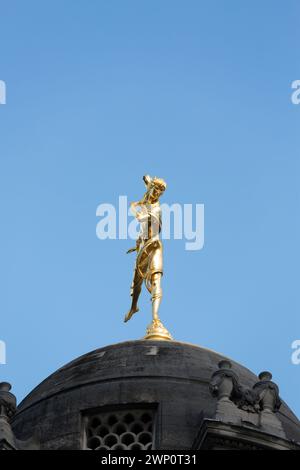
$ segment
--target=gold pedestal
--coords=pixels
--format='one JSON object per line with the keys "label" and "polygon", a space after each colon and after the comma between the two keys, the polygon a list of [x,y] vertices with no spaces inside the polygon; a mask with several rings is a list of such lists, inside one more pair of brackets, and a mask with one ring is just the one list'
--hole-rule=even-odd
{"label": "gold pedestal", "polygon": [[167,341],[173,340],[172,336],[159,319],[155,320],[153,320],[151,324],[147,327],[146,334],[144,338],[144,339],[149,340],[169,340]]}

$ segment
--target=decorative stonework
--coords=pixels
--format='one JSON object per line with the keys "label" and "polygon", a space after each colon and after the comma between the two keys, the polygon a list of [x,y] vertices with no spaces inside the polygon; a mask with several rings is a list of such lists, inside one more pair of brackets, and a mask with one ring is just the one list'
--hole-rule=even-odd
{"label": "decorative stonework", "polygon": [[276,414],[281,405],[281,401],[279,397],[279,389],[277,385],[271,381],[273,375],[269,372],[262,372],[259,376],[259,381],[254,384],[252,388],[242,386],[239,381],[238,375],[233,371],[231,362],[227,360],[223,360],[218,364],[219,369],[213,373],[210,384],[210,392],[218,398],[216,413],[216,418],[224,422],[249,426],[249,425],[281,437],[285,437],[281,422]]}
{"label": "decorative stonework", "polygon": [[281,405],[281,401],[279,395],[279,389],[277,385],[271,381],[273,375],[269,372],[265,371],[259,374],[259,382],[256,383],[253,388],[256,394],[261,411],[262,410],[267,411],[274,412],[278,411]]}
{"label": "decorative stonework", "polygon": [[16,409],[16,399],[14,395],[10,392],[11,388],[10,384],[6,382],[2,382],[0,385],[0,450],[12,450],[16,449],[16,440],[11,428],[10,424],[10,420],[15,413]]}
{"label": "decorative stonework", "polygon": [[36,450],[40,447],[37,441],[34,437],[26,441],[18,440],[14,434],[12,430],[11,424],[11,420],[14,416],[16,412],[16,399],[15,395],[10,392],[11,388],[10,384],[6,382],[2,382],[0,385],[0,450],[22,450],[29,449]]}
{"label": "decorative stonework", "polygon": [[210,390],[213,396],[217,396],[219,401],[229,401],[233,399],[233,395],[238,389],[238,376],[232,371],[232,367],[231,362],[226,360],[221,360],[218,365],[220,370],[215,371],[212,376],[210,384]]}
{"label": "decorative stonework", "polygon": [[229,423],[225,423],[219,420],[205,419],[202,414],[198,433],[193,444],[192,449],[199,450],[255,450],[300,450],[300,444],[270,433],[254,427],[235,425]]}
{"label": "decorative stonework", "polygon": [[11,393],[10,392],[11,388],[10,384],[6,382],[2,382],[1,384],[0,382],[0,417],[12,418],[16,411],[16,400],[15,396]]}
{"label": "decorative stonework", "polygon": [[85,433],[86,433],[86,449],[93,450],[145,450],[153,448],[153,430],[154,412],[150,409],[133,409],[129,410],[120,410],[96,413],[91,416],[87,417]]}

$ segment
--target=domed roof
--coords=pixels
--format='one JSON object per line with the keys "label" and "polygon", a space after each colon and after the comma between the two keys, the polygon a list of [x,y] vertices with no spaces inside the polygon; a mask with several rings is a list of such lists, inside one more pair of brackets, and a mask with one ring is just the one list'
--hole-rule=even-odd
{"label": "domed roof", "polygon": [[[101,413],[113,423],[113,419],[107,416],[115,409],[115,415],[126,421],[129,410],[137,410],[139,422],[150,420],[152,411],[159,417],[156,426],[156,444],[159,448],[184,449],[191,449],[202,417],[215,419],[217,400],[212,395],[209,389],[211,378],[224,356],[210,350],[190,344],[173,341],[157,341],[141,340],[125,342],[104,347],[81,356],[53,373],[30,393],[20,404],[13,422],[13,429],[19,439],[28,439],[32,434],[32,429],[38,427],[42,449],[79,449],[86,446],[85,432],[100,445],[101,437],[91,437],[95,431],[84,429],[91,415],[100,427]],[[300,442],[300,422],[288,407],[283,402],[278,413],[287,439]],[[258,380],[257,376],[246,368],[231,360],[232,368],[239,378],[239,383],[244,387],[252,387]],[[145,437],[150,428],[150,427],[146,433],[140,428],[139,433]],[[134,434],[132,429],[123,435]]]}

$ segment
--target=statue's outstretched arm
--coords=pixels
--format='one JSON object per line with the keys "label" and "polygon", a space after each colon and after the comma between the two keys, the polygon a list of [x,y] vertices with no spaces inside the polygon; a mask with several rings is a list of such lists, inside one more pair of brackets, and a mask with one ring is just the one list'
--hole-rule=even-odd
{"label": "statue's outstretched arm", "polygon": [[126,253],[127,254],[137,251],[138,251],[141,243],[142,242],[141,237],[138,237],[137,241],[136,239],[136,246],[134,248],[130,248]]}

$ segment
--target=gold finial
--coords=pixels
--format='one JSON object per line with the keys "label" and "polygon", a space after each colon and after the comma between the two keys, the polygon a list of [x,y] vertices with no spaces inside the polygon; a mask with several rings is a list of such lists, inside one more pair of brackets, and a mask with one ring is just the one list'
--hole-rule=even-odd
{"label": "gold finial", "polygon": [[163,247],[159,236],[161,231],[161,226],[162,220],[159,199],[167,187],[166,183],[163,179],[155,177],[153,178],[146,174],[143,178],[147,190],[142,199],[131,204],[131,209],[141,226],[141,230],[135,247],[130,249],[127,253],[137,251],[133,280],[131,287],[132,305],[123,322],[130,320],[133,315],[139,311],[138,302],[143,283],[144,282],[151,295],[152,305],[152,322],[147,329],[145,339],[158,340],[172,340],[172,337],[159,318],[158,313],[162,297],[161,281],[163,273]]}

